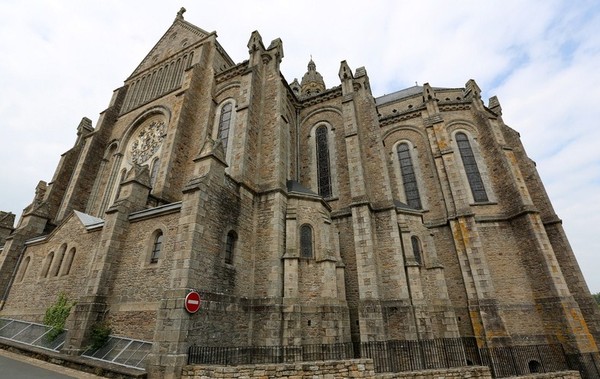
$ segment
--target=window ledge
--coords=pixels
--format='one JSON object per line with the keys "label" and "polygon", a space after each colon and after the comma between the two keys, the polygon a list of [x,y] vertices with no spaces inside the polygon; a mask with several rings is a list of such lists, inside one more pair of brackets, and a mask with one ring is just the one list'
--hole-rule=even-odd
{"label": "window ledge", "polygon": [[485,202],[474,202],[469,204],[472,206],[478,206],[491,205],[495,205],[499,204],[495,201],[487,201]]}

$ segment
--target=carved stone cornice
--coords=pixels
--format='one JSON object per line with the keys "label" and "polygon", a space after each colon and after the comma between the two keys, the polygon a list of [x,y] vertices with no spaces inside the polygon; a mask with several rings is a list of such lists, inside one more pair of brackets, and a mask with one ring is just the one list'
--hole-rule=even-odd
{"label": "carved stone cornice", "polygon": [[330,89],[320,94],[303,99],[301,99],[301,103],[303,107],[306,107],[314,105],[342,96],[342,90],[341,86],[337,86]]}
{"label": "carved stone cornice", "polygon": [[396,123],[404,121],[415,118],[421,117],[422,111],[418,110],[397,114],[387,116],[380,118],[379,123],[381,127],[387,126]]}
{"label": "carved stone cornice", "polygon": [[245,61],[233,67],[221,72],[217,74],[215,80],[217,84],[219,84],[228,80],[236,76],[238,76],[244,73],[248,68],[248,61]]}

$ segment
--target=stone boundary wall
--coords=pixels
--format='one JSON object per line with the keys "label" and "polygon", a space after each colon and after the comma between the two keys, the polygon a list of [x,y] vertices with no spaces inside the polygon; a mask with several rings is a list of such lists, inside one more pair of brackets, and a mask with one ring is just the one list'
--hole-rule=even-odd
{"label": "stone boundary wall", "polygon": [[[182,379],[234,378],[255,379],[262,378],[312,379],[359,378],[390,379],[407,379],[411,378],[426,379],[458,379],[469,378],[492,379],[489,368],[482,366],[469,366],[456,368],[427,370],[395,373],[375,373],[372,359],[357,359],[353,360],[306,362],[279,364],[246,365],[232,366],[190,365],[183,368]],[[560,372],[527,375],[518,377],[522,379],[582,379],[578,371],[564,371]]]}
{"label": "stone boundary wall", "polygon": [[538,374],[523,375],[518,377],[520,379],[581,379],[581,374],[577,371],[561,371],[563,372],[558,372]]}
{"label": "stone boundary wall", "polygon": [[[247,379],[262,378],[278,378],[299,379],[304,378],[317,379],[375,378],[382,379],[413,378],[418,375],[418,379],[434,379],[442,377],[446,379],[472,378],[491,379],[491,374],[488,367],[474,366],[446,369],[427,370],[415,372],[376,374],[374,370],[373,361],[369,359],[357,359],[353,360],[308,362],[280,364],[272,364],[229,366],[192,365],[184,367],[181,379],[230,378],[243,378]],[[571,379],[580,377],[572,376],[555,376],[550,378]]]}

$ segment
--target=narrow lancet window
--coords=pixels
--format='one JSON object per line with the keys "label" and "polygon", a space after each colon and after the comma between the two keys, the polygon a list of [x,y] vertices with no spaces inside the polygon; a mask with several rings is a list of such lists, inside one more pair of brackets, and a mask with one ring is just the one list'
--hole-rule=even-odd
{"label": "narrow lancet window", "polygon": [[422,264],[422,251],[420,242],[418,238],[412,235],[411,240],[412,247],[413,253],[413,255],[417,263],[420,265]]}
{"label": "narrow lancet window", "polygon": [[74,259],[76,250],[75,248],[71,248],[67,256],[67,258],[65,262],[65,267],[62,272],[62,275],[69,275],[71,268],[73,264]]}
{"label": "narrow lancet window", "polygon": [[163,236],[162,232],[158,232],[155,237],[153,245],[150,263],[157,263],[160,257],[160,255],[162,248]]}
{"label": "narrow lancet window", "polygon": [[456,134],[456,140],[470,187],[472,192],[473,198],[475,202],[487,202],[488,198],[480,172],[469,140],[466,134],[460,132]]}
{"label": "narrow lancet window", "polygon": [[218,133],[217,138],[219,138],[222,142],[224,150],[227,151],[227,148],[231,123],[232,114],[233,106],[231,102],[227,102],[221,109],[220,118],[219,117]]}
{"label": "narrow lancet window", "polygon": [[52,265],[52,264],[54,257],[54,252],[50,252],[46,258],[44,265],[42,270],[41,277],[45,278],[48,277],[49,271]]}
{"label": "narrow lancet window", "polygon": [[306,224],[301,226],[300,231],[300,243],[301,257],[306,258],[313,258],[313,244],[312,229],[310,225]]}
{"label": "narrow lancet window", "polygon": [[408,143],[400,143],[397,148],[397,152],[405,195],[407,204],[411,207],[417,209],[421,209],[422,205],[416,177]]}
{"label": "narrow lancet window", "polygon": [[331,172],[328,139],[328,130],[326,126],[322,125],[317,128],[315,133],[316,137],[316,148],[317,170],[318,193],[325,198],[332,197]]}
{"label": "narrow lancet window", "polygon": [[237,239],[237,235],[234,231],[230,231],[227,236],[226,244],[225,249],[225,263],[229,264],[233,264],[233,261],[235,245]]}

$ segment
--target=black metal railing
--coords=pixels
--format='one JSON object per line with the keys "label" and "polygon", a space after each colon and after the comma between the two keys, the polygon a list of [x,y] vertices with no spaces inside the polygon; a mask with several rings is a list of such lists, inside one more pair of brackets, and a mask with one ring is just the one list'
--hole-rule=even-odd
{"label": "black metal railing", "polygon": [[357,358],[369,358],[373,360],[375,372],[397,372],[458,367],[473,365],[488,366],[494,379],[514,376],[570,370],[578,370],[584,379],[600,378],[600,361],[598,353],[566,355],[561,344],[556,344],[479,348],[475,338],[469,337],[425,340],[397,340],[354,343],[320,344],[293,346],[208,347],[204,346],[190,346],[188,357],[188,364],[234,365],[250,364],[289,363],[306,361],[343,360]]}
{"label": "black metal railing", "polygon": [[193,346],[189,347],[188,364],[240,365],[245,364],[276,363],[287,363],[307,361],[336,360],[341,360],[354,358],[354,351],[352,343],[339,343],[335,344],[321,344],[290,346],[259,346],[237,347],[217,347]]}
{"label": "black metal railing", "polygon": [[537,373],[564,371],[569,369],[561,344],[539,345],[515,346],[504,347],[482,348],[473,347],[470,341],[466,344],[465,349],[469,363],[479,365],[488,366],[494,378],[499,378]]}
{"label": "black metal railing", "polygon": [[371,358],[374,363],[374,368],[376,372],[395,372],[421,370],[427,369],[459,367],[466,365],[466,358],[462,341],[459,337],[458,338],[423,340],[418,341],[414,340],[394,340],[388,341],[366,342],[360,344],[360,357],[365,358]]}
{"label": "black metal railing", "polygon": [[568,365],[571,370],[576,370],[580,372],[582,379],[595,379],[600,378],[600,354],[597,352],[594,353],[567,354],[566,358]]}

